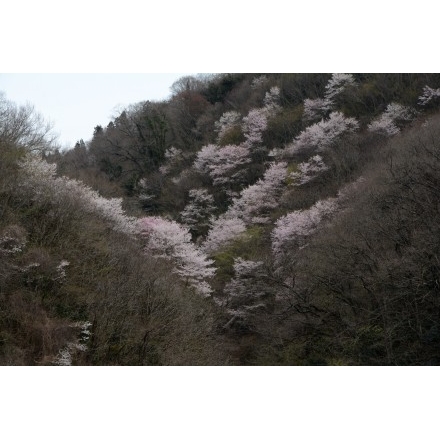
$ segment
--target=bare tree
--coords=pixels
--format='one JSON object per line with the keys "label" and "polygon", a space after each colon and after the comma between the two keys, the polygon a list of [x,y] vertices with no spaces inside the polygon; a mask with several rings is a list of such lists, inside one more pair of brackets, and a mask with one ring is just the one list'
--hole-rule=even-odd
{"label": "bare tree", "polygon": [[42,115],[36,111],[34,107],[29,104],[18,106],[14,103],[6,99],[4,93],[0,92],[0,143],[12,144],[32,152],[41,152],[46,151],[53,147],[57,137],[52,130],[53,128],[51,123],[45,121]]}

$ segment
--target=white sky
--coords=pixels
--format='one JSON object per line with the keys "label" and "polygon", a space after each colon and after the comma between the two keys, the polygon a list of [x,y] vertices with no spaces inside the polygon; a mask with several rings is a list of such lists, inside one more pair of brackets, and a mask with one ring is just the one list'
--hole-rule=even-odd
{"label": "white sky", "polygon": [[0,91],[6,92],[6,98],[19,104],[31,103],[45,118],[54,124],[54,131],[59,134],[59,142],[62,148],[71,148],[79,138],[87,141],[92,137],[94,126],[99,125],[106,126],[119,107],[147,100],[163,100],[170,96],[170,87],[175,80],[188,74],[182,73],[108,74],[104,73],[86,74],[77,73],[73,74],[61,73],[48,74],[42,73],[37,74],[27,73],[19,74],[9,73],[0,75]]}

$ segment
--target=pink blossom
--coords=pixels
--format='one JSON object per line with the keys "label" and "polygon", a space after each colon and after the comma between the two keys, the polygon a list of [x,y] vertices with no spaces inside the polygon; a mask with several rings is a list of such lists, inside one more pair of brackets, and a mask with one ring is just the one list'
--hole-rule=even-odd
{"label": "pink blossom", "polygon": [[35,200],[46,200],[50,199],[52,203],[57,203],[62,205],[65,210],[70,206],[75,210],[78,203],[84,211],[96,213],[111,224],[114,229],[120,232],[132,235],[136,233],[136,219],[126,215],[122,207],[122,199],[118,198],[108,199],[101,196],[95,191],[83,183],[77,180],[64,177],[56,177],[56,164],[49,164],[39,157],[28,155],[20,164],[22,171],[22,178],[21,187],[32,193]]}
{"label": "pink blossom", "polygon": [[186,228],[174,221],[170,221],[159,217],[143,217],[138,223],[140,232],[146,240],[146,245],[145,250],[158,258],[163,258],[172,261],[176,266],[175,271],[178,275],[187,280],[190,285],[193,286],[198,293],[204,296],[209,294],[211,290],[205,279],[213,276],[216,270],[212,266],[213,260],[208,260],[205,254],[191,242],[191,235]]}
{"label": "pink blossom", "polygon": [[211,227],[205,241],[202,245],[202,249],[209,254],[214,254],[221,248],[229,244],[243,235],[246,229],[245,223],[240,219],[236,217],[229,217],[226,215],[221,215],[220,217],[211,220]]}
{"label": "pink blossom", "polygon": [[262,133],[266,130],[267,126],[267,113],[266,109],[262,108],[263,109],[254,109],[249,112],[247,116],[243,118],[243,132],[246,139],[245,144],[249,148],[253,146],[258,145],[262,143]]}
{"label": "pink blossom", "polygon": [[197,230],[200,226],[205,226],[215,209],[214,204],[214,197],[205,189],[193,189],[189,191],[190,201],[180,215],[183,223],[192,230]]}
{"label": "pink blossom", "polygon": [[416,112],[408,107],[402,105],[397,103],[392,103],[387,106],[385,111],[382,115],[371,122],[368,126],[368,130],[372,132],[383,134],[387,136],[391,136],[396,134],[400,132],[400,128],[396,125],[396,121],[403,122],[412,120],[414,117]]}
{"label": "pink blossom", "polygon": [[272,291],[266,280],[262,261],[257,261],[245,260],[239,257],[234,260],[234,268],[235,276],[225,285],[224,292],[227,296],[225,302],[228,306],[227,310],[231,315],[236,316],[245,317],[254,312],[265,309],[264,297]]}
{"label": "pink blossom", "polygon": [[241,115],[235,111],[224,112],[219,121],[215,122],[215,131],[218,132],[218,141],[220,141],[229,130],[235,126],[239,125],[241,119]]}
{"label": "pink blossom", "polygon": [[437,100],[440,98],[440,88],[434,89],[426,85],[423,90],[422,94],[419,98],[419,104],[422,105],[426,105],[432,101]]}
{"label": "pink blossom", "polygon": [[270,88],[269,92],[266,92],[264,100],[264,108],[268,117],[274,116],[281,109],[280,104],[280,90],[277,86]]}
{"label": "pink blossom", "polygon": [[298,171],[290,173],[289,177],[293,180],[293,185],[298,186],[302,185],[308,182],[313,179],[324,171],[328,169],[320,155],[316,155],[312,157],[306,162],[303,162],[298,165]]}
{"label": "pink blossom", "polygon": [[330,198],[325,200],[321,200],[316,203],[310,208],[306,210],[298,210],[281,217],[277,221],[271,235],[272,237],[272,249],[276,263],[281,264],[283,259],[292,251],[303,245],[305,238],[312,234],[318,227],[322,221],[328,218],[337,210],[338,206],[337,199]]}
{"label": "pink blossom", "polygon": [[359,124],[357,120],[353,118],[347,118],[340,112],[332,112],[327,120],[322,120],[319,122],[308,127],[296,137],[294,141],[289,145],[286,148],[281,154],[286,155],[291,155],[306,150],[314,150],[323,151],[334,143],[337,139],[346,133],[353,132],[359,128]]}
{"label": "pink blossom", "polygon": [[231,182],[236,182],[241,179],[243,171],[242,166],[251,162],[249,149],[243,146],[229,145],[222,147],[216,145],[210,144],[201,149],[197,154],[194,164],[194,168],[200,172],[208,174],[212,179],[214,185],[220,185]]}
{"label": "pink blossom", "polygon": [[238,198],[234,199],[232,205],[225,215],[232,217],[240,218],[246,223],[268,223],[267,213],[278,205],[277,201],[281,190],[285,182],[287,175],[287,163],[282,162],[272,163],[262,178],[252,185],[244,189]]}
{"label": "pink blossom", "polygon": [[318,120],[325,116],[332,106],[332,103],[326,99],[318,98],[316,99],[305,99],[304,104],[304,112],[303,117],[305,121],[309,122],[313,121]]}
{"label": "pink blossom", "polygon": [[340,94],[349,86],[353,86],[356,84],[353,75],[349,74],[339,73],[334,73],[326,86],[325,99],[329,101],[332,101]]}

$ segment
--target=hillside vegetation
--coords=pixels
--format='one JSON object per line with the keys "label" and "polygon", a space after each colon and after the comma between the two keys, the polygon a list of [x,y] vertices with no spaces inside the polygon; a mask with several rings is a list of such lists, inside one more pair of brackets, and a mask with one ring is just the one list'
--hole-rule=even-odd
{"label": "hillside vegetation", "polygon": [[19,107],[0,95],[0,365],[436,365],[440,363],[440,74],[223,74],[183,77],[172,86],[172,95],[167,101],[135,103],[124,109],[106,127],[96,126],[89,141],[80,140],[70,151],[58,152],[50,128],[31,107]]}

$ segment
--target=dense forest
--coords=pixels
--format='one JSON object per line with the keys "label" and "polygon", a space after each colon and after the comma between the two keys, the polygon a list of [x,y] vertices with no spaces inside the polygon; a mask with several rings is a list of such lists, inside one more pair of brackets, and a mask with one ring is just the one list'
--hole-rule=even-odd
{"label": "dense forest", "polygon": [[184,76],[172,85],[170,98],[161,102],[141,101],[121,110],[106,127],[96,126],[87,141],[79,140],[71,150],[59,151],[50,127],[32,106],[19,106],[0,95],[0,365],[439,365],[440,355],[440,74],[234,74]]}

